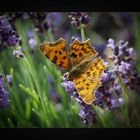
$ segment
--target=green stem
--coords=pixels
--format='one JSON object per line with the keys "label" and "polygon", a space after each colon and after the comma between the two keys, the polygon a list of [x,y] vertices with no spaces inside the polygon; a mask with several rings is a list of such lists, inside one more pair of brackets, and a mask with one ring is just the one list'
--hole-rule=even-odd
{"label": "green stem", "polygon": [[82,25],[80,29],[81,33],[82,41],[85,41],[86,40],[84,28]]}
{"label": "green stem", "polygon": [[31,65],[31,62],[30,64],[25,56],[24,60],[26,61],[24,61],[27,66],[27,68],[29,68],[30,73],[31,73],[36,86],[38,93],[38,95],[41,101],[42,105],[44,111],[46,112],[46,108],[45,105],[42,94],[41,93],[41,89],[38,82],[37,78],[37,74],[33,67],[33,65]]}
{"label": "green stem", "polygon": [[20,34],[22,41],[22,47],[25,48],[26,48],[25,53],[25,57],[23,59],[24,62],[27,67],[27,69],[30,73],[32,77],[33,82],[34,81],[37,91],[39,97],[41,102],[42,108],[43,109],[46,116],[47,116],[47,112],[44,99],[43,98],[43,92],[42,94],[41,89],[38,79],[37,72],[33,63],[33,61],[29,53],[28,48],[27,39],[25,30],[23,30],[22,23],[20,21],[16,21],[15,23],[18,34]]}
{"label": "green stem", "polygon": [[[137,53],[138,55],[140,52],[140,47],[139,49],[140,43],[140,38],[139,40],[140,32],[139,23],[140,23],[138,19],[138,15],[137,17],[136,13],[133,12],[132,15],[133,13],[133,23],[134,21],[133,25],[134,24],[133,28],[134,28],[135,42],[134,46],[135,46],[136,51],[138,51]],[[136,61],[136,65],[139,73],[140,75],[140,61],[139,57],[140,59],[139,54],[138,56],[138,57]]]}

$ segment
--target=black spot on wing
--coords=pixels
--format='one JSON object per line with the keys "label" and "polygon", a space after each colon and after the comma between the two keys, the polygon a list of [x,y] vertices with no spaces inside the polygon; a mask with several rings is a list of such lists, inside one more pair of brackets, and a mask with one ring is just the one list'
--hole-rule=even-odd
{"label": "black spot on wing", "polygon": [[81,51],[79,54],[80,58],[82,55]]}
{"label": "black spot on wing", "polygon": [[89,76],[92,74],[89,72],[87,72],[86,75]]}
{"label": "black spot on wing", "polygon": [[62,53],[60,50],[59,52],[60,56]]}
{"label": "black spot on wing", "polygon": [[75,53],[71,53],[71,55],[70,56],[74,58],[78,57],[77,56]]}
{"label": "black spot on wing", "polygon": [[56,55],[55,55],[52,61],[53,63],[57,63],[56,62],[58,58]]}
{"label": "black spot on wing", "polygon": [[88,85],[90,84],[86,83],[87,86],[90,86]]}
{"label": "black spot on wing", "polygon": [[87,80],[85,79],[82,81],[85,82]]}
{"label": "black spot on wing", "polygon": [[59,65],[60,66],[62,66],[64,63],[62,60]]}
{"label": "black spot on wing", "polygon": [[66,59],[68,57],[64,56],[63,55],[63,59]]}

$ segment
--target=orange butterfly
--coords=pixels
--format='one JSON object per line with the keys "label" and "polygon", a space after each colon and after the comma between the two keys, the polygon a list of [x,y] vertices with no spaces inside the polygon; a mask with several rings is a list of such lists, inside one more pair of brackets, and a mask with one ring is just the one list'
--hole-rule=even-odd
{"label": "orange butterfly", "polygon": [[66,49],[66,40],[65,40],[62,38],[61,38],[55,42],[48,42],[46,41],[42,43],[40,48],[43,54],[51,61],[57,65],[61,68],[68,70],[68,78],[69,80],[73,81],[75,87],[79,95],[86,104],[91,105],[94,100],[95,102],[96,98],[94,92],[95,94],[96,90],[101,86],[101,83],[100,79],[103,75],[103,73],[106,68],[106,66],[103,60],[99,57],[97,57],[98,53],[93,47],[92,49],[89,39],[83,42],[81,42],[78,40],[76,38],[72,44],[70,44],[70,48],[68,52]]}

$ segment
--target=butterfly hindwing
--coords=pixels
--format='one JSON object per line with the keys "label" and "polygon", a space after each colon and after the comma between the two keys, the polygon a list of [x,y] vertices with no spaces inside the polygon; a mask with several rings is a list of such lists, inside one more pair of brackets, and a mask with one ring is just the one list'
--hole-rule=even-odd
{"label": "butterfly hindwing", "polygon": [[43,45],[42,43],[40,48],[43,54],[54,63],[60,67],[67,70],[71,68],[71,62],[66,51],[66,41],[64,39],[60,38],[60,39],[53,43],[51,42],[44,42]]}
{"label": "butterfly hindwing", "polygon": [[87,79],[81,75],[80,76],[74,79],[73,82],[77,91],[79,95],[85,103],[91,105],[89,104],[93,104],[91,103],[96,100],[96,98],[92,91],[93,91],[93,87],[94,88],[92,83],[91,83],[89,79]]}
{"label": "butterfly hindwing", "polygon": [[85,77],[86,77],[90,80],[91,80],[92,83],[92,80],[96,79],[100,79],[103,75],[103,73],[106,68],[106,66],[102,59],[99,57],[96,58],[91,62],[89,66],[82,75]]}
{"label": "butterfly hindwing", "polygon": [[106,68],[106,67],[103,61],[100,57],[97,57],[89,66],[81,75],[73,80],[75,87],[78,93],[81,97],[83,101],[87,104],[92,104],[92,102],[96,100],[95,93],[97,89],[101,86],[101,82],[100,78],[102,77],[103,73]]}

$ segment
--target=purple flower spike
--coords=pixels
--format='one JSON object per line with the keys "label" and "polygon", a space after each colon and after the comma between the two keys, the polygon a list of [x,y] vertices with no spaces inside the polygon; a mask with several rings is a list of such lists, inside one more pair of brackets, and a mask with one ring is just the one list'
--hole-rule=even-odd
{"label": "purple flower spike", "polygon": [[0,109],[8,106],[9,105],[9,101],[8,96],[9,98],[9,93],[6,88],[3,78],[3,77],[0,73]]}
{"label": "purple flower spike", "polygon": [[128,70],[129,72],[131,65],[132,64],[122,61],[121,64],[120,66],[119,64],[118,71],[124,74],[128,74],[127,73]]}
{"label": "purple flower spike", "polygon": [[28,39],[29,38],[34,38],[34,32],[30,30],[27,32]]}
{"label": "purple flower spike", "polygon": [[62,85],[65,89],[67,93],[68,92],[69,93],[74,91],[75,89],[74,85],[72,81],[65,81],[67,82],[63,82]]}
{"label": "purple flower spike", "polygon": [[111,37],[108,41],[107,47],[114,49],[115,47],[115,43],[114,45],[115,42]]}
{"label": "purple flower spike", "polygon": [[70,22],[74,27],[79,28],[80,28],[81,25],[84,25],[85,26],[89,23],[90,19],[87,13],[83,12],[70,12],[69,14]]}
{"label": "purple flower spike", "polygon": [[34,50],[35,46],[36,48],[37,43],[35,39],[34,38],[30,38],[29,40],[29,44],[31,48],[31,50]]}
{"label": "purple flower spike", "polygon": [[5,48],[7,46],[13,46],[17,45],[20,41],[20,40],[15,30],[14,31],[12,25],[9,21],[8,18],[4,17],[5,16],[0,16],[0,32],[1,30],[0,35],[0,44]]}
{"label": "purple flower spike", "polygon": [[18,38],[14,36],[10,36],[7,41],[7,44],[10,46],[14,46],[19,42],[19,38]]}
{"label": "purple flower spike", "polygon": [[12,54],[18,58],[24,58],[24,53],[23,52],[19,50],[20,51],[14,50],[13,52],[14,53]]}
{"label": "purple flower spike", "polygon": [[128,46],[128,42],[123,40],[118,41],[120,42],[115,43],[115,41],[111,39],[109,39],[108,42],[107,47],[111,47],[112,49],[113,52],[114,50],[114,55],[110,56],[106,56],[111,60],[112,60],[112,63],[114,63],[114,75],[116,75],[116,72],[120,72],[119,73],[121,77],[124,82],[125,85],[129,88],[134,90],[138,93],[140,93],[139,91],[140,87],[139,89],[140,81],[139,83],[140,76],[138,74],[136,65],[135,61],[136,57],[136,51],[135,53],[134,48]]}
{"label": "purple flower spike", "polygon": [[10,75],[6,75],[6,79],[7,79],[9,85],[12,86],[12,76]]}
{"label": "purple flower spike", "polygon": [[112,108],[117,108],[119,105],[117,100],[116,99],[112,99],[111,102]]}

